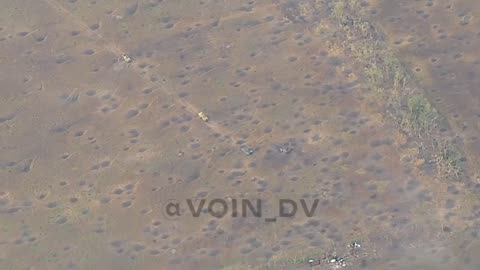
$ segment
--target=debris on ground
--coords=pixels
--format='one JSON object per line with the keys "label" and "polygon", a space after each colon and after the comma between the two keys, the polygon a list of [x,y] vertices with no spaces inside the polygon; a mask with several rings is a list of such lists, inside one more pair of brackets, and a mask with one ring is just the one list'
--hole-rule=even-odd
{"label": "debris on ground", "polygon": [[132,61],[132,60],[128,55],[124,54],[125,55],[122,55],[123,60],[128,63],[131,63]]}
{"label": "debris on ground", "polygon": [[199,112],[198,115],[201,120],[205,122],[208,122],[209,119],[207,115],[203,112]]}
{"label": "debris on ground", "polygon": [[309,259],[308,262],[311,267],[315,266],[320,265],[320,260],[318,259]]}
{"label": "debris on ground", "polygon": [[361,248],[361,244],[359,242],[355,241],[353,241],[353,242],[349,244],[349,246],[352,250]]}
{"label": "debris on ground", "polygon": [[242,151],[247,155],[253,155],[255,153],[255,149],[252,148],[247,146],[241,146],[240,149]]}
{"label": "debris on ground", "polygon": [[344,257],[333,256],[330,256],[327,261],[328,261],[329,264],[332,265],[333,269],[337,269],[348,266],[347,265],[346,260]]}
{"label": "debris on ground", "polygon": [[357,241],[353,241],[349,246],[353,249],[361,248],[362,246]]}
{"label": "debris on ground", "polygon": [[348,246],[350,249],[350,254],[353,256],[358,257],[360,255],[360,251],[362,247],[360,243],[361,242],[356,241],[352,241]]}
{"label": "debris on ground", "polygon": [[282,146],[278,148],[278,151],[280,151],[280,153],[284,153],[287,154],[291,152],[292,152],[293,149],[289,147],[284,147]]}
{"label": "debris on ground", "polygon": [[287,154],[293,151],[293,148],[291,148],[287,146],[279,146],[278,149],[279,152]]}

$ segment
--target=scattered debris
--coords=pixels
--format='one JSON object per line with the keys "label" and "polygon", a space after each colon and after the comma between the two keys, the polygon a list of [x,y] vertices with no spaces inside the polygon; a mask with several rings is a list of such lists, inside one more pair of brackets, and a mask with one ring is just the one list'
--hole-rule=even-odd
{"label": "scattered debris", "polygon": [[201,120],[205,122],[208,122],[209,119],[207,115],[203,112],[199,112],[198,115]]}
{"label": "scattered debris", "polygon": [[128,63],[131,63],[132,61],[132,60],[128,55],[124,54],[125,55],[122,55],[123,60]]}
{"label": "scattered debris", "polygon": [[328,263],[330,263],[334,269],[338,269],[342,267],[346,267],[347,266],[346,259],[343,257],[334,256],[330,256],[328,259]]}
{"label": "scattered debris", "polygon": [[240,149],[241,150],[247,155],[251,155],[255,153],[255,149],[245,146],[241,146]]}
{"label": "scattered debris", "polygon": [[316,259],[309,259],[308,262],[311,267],[315,266],[320,265],[320,260]]}
{"label": "scattered debris", "polygon": [[286,146],[279,146],[278,149],[279,152],[287,154],[293,151],[293,148]]}
{"label": "scattered debris", "polygon": [[349,244],[349,247],[352,249],[357,249],[361,248],[361,244],[359,242],[355,241],[353,241],[353,242]]}
{"label": "scattered debris", "polygon": [[360,254],[360,250],[362,246],[361,245],[358,241],[352,241],[348,246],[350,249],[350,254],[353,256],[358,257]]}

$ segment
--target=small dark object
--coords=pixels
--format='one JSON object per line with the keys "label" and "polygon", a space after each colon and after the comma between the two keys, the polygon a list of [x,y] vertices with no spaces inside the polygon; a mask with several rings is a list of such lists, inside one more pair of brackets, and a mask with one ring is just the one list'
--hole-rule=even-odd
{"label": "small dark object", "polygon": [[256,151],[252,148],[246,146],[242,146],[241,148],[240,146],[240,150],[241,150],[247,155],[253,155],[255,152]]}
{"label": "small dark object", "polygon": [[361,244],[359,242],[355,241],[354,241],[348,246],[352,249],[357,249],[361,248]]}
{"label": "small dark object", "polygon": [[350,247],[350,254],[353,256],[357,257],[360,253],[360,251],[362,247],[360,243],[361,242],[355,241],[351,242],[348,246]]}

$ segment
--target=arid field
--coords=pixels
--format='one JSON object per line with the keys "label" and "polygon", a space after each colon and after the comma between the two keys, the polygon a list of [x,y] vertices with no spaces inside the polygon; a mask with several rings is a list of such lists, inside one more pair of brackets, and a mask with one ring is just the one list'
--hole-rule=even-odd
{"label": "arid field", "polygon": [[[480,2],[473,0],[70,0],[2,0],[0,16],[0,270],[297,270],[365,269],[376,270],[480,270],[480,13]],[[280,204],[289,200],[288,210]]]}

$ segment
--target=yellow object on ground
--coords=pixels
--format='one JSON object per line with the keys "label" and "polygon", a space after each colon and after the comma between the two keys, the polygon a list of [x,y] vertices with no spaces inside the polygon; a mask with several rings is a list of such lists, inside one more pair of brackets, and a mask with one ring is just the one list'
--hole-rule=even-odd
{"label": "yellow object on ground", "polygon": [[209,118],[208,117],[204,112],[199,112],[198,115],[202,121],[203,120],[204,122],[208,122]]}

